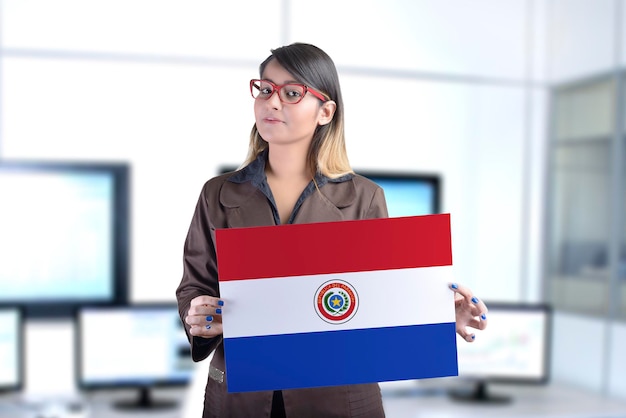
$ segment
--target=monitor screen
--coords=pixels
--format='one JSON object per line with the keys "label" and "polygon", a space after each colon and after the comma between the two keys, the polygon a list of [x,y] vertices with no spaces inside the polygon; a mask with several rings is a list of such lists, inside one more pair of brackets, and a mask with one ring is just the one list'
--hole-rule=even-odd
{"label": "monitor screen", "polygon": [[81,307],[77,312],[77,385],[84,390],[111,388],[136,388],[140,390],[138,399],[131,402],[116,405],[125,408],[155,408],[161,406],[174,406],[175,402],[153,399],[149,389],[160,386],[179,386],[189,384],[193,370],[189,344],[178,311],[177,304],[142,304],[116,307]]}
{"label": "monitor screen", "polygon": [[126,302],[128,265],[128,203],[129,167],[123,164],[28,162],[0,162],[0,275],[0,302],[23,305],[28,317],[44,317],[71,316],[76,306],[85,303],[122,303]]}
{"label": "monitor screen", "polygon": [[434,174],[412,173],[377,172],[365,171],[358,171],[356,172],[368,178],[378,184],[383,189],[385,196],[390,217],[397,217],[436,214],[440,212],[441,202],[441,182],[439,176]]}
{"label": "monitor screen", "polygon": [[545,383],[549,380],[551,333],[551,309],[543,304],[498,303],[486,302],[488,309],[488,327],[483,331],[476,331],[476,340],[471,343],[458,342],[457,346],[459,377],[471,379],[478,383],[469,399],[478,400],[505,400],[507,398],[491,396],[486,390],[486,384],[490,382],[513,383]]}
{"label": "monitor screen", "polygon": [[0,307],[0,392],[9,391],[16,391],[22,389],[23,383],[23,324],[22,312],[19,308],[13,307]]}

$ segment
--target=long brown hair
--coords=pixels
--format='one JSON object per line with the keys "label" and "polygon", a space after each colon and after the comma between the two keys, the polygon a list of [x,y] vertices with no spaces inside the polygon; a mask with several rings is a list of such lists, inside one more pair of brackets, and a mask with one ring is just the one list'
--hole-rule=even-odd
{"label": "long brown hair", "polygon": [[[261,77],[268,63],[274,59],[298,81],[321,92],[337,104],[332,121],[325,125],[318,125],[314,132],[307,158],[309,166],[313,171],[312,176],[318,172],[330,178],[336,178],[353,172],[348,160],[345,140],[343,103],[338,75],[333,61],[324,51],[314,45],[302,43],[294,43],[271,50],[271,55],[260,64],[259,73]],[[251,162],[264,150],[268,147],[268,143],[260,136],[255,123],[251,131],[248,153],[244,166]]]}

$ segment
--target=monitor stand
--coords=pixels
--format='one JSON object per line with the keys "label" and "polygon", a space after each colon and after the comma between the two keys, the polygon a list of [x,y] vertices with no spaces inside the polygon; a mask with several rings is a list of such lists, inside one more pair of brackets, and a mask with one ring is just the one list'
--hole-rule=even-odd
{"label": "monitor stand", "polygon": [[174,400],[156,399],[152,396],[151,388],[147,387],[143,387],[139,389],[139,396],[134,400],[115,401],[114,408],[122,410],[148,410],[171,409],[177,407],[178,401]]}
{"label": "monitor stand", "polygon": [[513,401],[510,396],[498,394],[489,393],[486,380],[479,380],[473,383],[472,389],[452,389],[449,391],[449,395],[453,400],[463,402],[471,402],[485,404],[507,404]]}

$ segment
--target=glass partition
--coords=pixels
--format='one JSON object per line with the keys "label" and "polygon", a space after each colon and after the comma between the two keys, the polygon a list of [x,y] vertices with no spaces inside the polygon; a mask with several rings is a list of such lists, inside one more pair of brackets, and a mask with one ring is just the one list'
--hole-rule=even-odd
{"label": "glass partition", "polygon": [[611,275],[610,252],[611,235],[614,227],[611,223],[612,189],[612,158],[615,105],[615,84],[612,78],[592,81],[578,86],[566,87],[555,92],[554,99],[554,124],[550,165],[551,181],[548,199],[547,293],[553,306],[558,309],[603,316],[609,314]]}

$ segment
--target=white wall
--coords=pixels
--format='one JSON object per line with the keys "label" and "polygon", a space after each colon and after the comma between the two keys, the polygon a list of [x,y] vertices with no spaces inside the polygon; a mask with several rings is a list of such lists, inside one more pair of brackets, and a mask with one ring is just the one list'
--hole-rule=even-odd
{"label": "white wall", "polygon": [[547,104],[543,82],[548,72],[544,57],[548,0],[475,0],[469,3],[461,0],[275,1],[104,1],[87,3],[77,0],[4,0],[1,4],[3,57],[0,76],[1,112],[0,158],[128,160],[133,166],[132,245],[132,297],[134,301],[172,300],[181,274],[182,245],[200,187],[223,163],[238,164],[244,158],[253,117],[247,84],[271,48],[295,41],[311,42],[325,49],[336,60],[344,92],[349,153],[354,168],[438,172],[444,180],[443,210],[452,214],[454,258],[460,280],[486,300],[540,300],[541,222],[545,134],[543,127]]}
{"label": "white wall", "polygon": [[587,0],[548,0],[548,7],[548,79],[552,82],[563,82],[582,77],[606,72],[612,69],[615,64],[616,19],[618,8],[623,0],[595,0],[591,2]]}
{"label": "white wall", "polygon": [[[455,259],[461,273],[459,280],[473,287],[483,298],[513,300],[521,298],[522,230],[528,221],[523,199],[529,157],[525,152],[525,138],[529,136],[528,113],[542,107],[528,95],[527,1],[503,2],[482,0],[468,4],[456,1],[375,1],[317,2],[313,9],[306,2],[264,3],[272,22],[256,22],[257,2],[228,2],[214,7],[202,2],[186,2],[181,6],[168,2],[108,2],[89,7],[77,2],[4,1],[3,22],[2,122],[1,153],[3,158],[104,159],[128,160],[133,164],[133,298],[137,300],[171,299],[180,273],[182,243],[199,188],[221,163],[239,163],[245,155],[248,133],[254,117],[246,83],[271,47],[297,40],[318,44],[336,58],[344,88],[349,150],[354,167],[438,172],[444,179],[444,210],[451,212],[454,220]],[[351,31],[359,36],[337,37],[334,30],[319,30],[319,21],[335,25],[355,21]],[[354,19],[357,7],[366,14]],[[241,36],[244,29],[255,36]]]}

